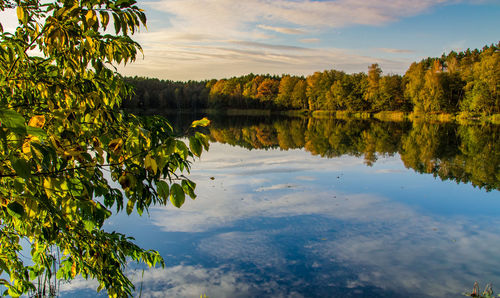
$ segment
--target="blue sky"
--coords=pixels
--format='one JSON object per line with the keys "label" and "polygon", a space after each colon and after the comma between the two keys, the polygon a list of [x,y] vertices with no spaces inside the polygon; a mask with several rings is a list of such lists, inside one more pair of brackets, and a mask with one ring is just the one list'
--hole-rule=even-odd
{"label": "blue sky", "polygon": [[148,13],[148,31],[143,30],[136,38],[145,48],[145,58],[122,70],[127,75],[139,75],[179,80],[219,78],[254,73],[288,74],[308,75],[315,71],[336,68],[350,73],[364,71],[372,63],[379,63],[385,73],[404,73],[411,62],[430,56],[434,57],[453,50],[480,48],[486,44],[497,43],[500,39],[500,1],[415,0],[397,0],[393,1],[373,0],[369,1],[359,0],[314,1],[294,0],[248,0],[244,1],[224,0],[161,0],[138,2]]}
{"label": "blue sky", "polygon": [[[145,58],[119,69],[123,74],[145,76],[176,80],[195,80],[236,76],[251,73],[290,74],[307,75],[317,71],[333,68],[351,73],[365,71],[370,64],[379,63],[385,73],[404,73],[411,63],[427,57],[435,57],[449,51],[479,48],[500,41],[500,0],[269,0],[140,0],[138,5],[146,11],[148,18],[148,30],[144,29],[134,37],[144,48]],[[8,25],[9,21],[3,14],[2,22]],[[11,21],[16,22],[14,14]]]}

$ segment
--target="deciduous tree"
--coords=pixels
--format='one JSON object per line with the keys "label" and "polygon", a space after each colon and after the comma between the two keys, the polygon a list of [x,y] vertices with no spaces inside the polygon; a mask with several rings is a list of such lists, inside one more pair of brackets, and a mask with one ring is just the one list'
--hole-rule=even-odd
{"label": "deciduous tree", "polygon": [[[170,200],[174,206],[181,207],[187,194],[194,198],[195,184],[180,173],[189,169],[189,158],[200,155],[203,147],[208,148],[207,138],[197,133],[190,138],[189,145],[172,137],[170,125],[164,120],[156,117],[143,119],[121,112],[119,108],[122,98],[130,93],[130,89],[115,71],[115,64],[133,62],[142,48],[129,37],[147,22],[144,12],[136,6],[134,0],[71,0],[50,2],[34,0],[0,0],[0,10],[16,10],[19,22],[15,31],[5,33],[0,25],[0,122],[0,273],[10,276],[10,281],[0,278],[0,283],[7,288],[4,295],[17,296],[32,291],[38,296],[44,284],[36,282],[54,278],[71,279],[78,275],[98,280],[99,290],[105,288],[110,296],[130,296],[134,286],[123,272],[129,259],[143,262],[150,266],[163,265],[163,260],[157,252],[142,249],[133,243],[132,239],[120,233],[103,231],[102,226],[113,210],[131,213],[134,209],[140,214],[153,204],[166,204]],[[23,247],[31,251],[31,262],[25,263],[21,257]],[[57,248],[62,255],[59,260],[51,253]],[[112,181],[119,182],[121,189],[113,187]],[[206,119],[193,125],[207,125]]]}

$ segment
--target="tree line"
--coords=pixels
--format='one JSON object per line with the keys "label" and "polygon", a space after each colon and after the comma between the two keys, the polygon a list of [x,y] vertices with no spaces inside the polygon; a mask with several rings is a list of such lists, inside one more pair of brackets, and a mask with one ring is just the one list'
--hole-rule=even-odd
{"label": "tree line", "polygon": [[350,74],[336,70],[327,70],[307,76],[284,75],[280,76],[250,74],[243,76],[217,80],[180,82],[139,77],[130,77],[125,80],[135,87],[135,95],[122,103],[124,108],[153,108],[197,111],[203,109],[260,109],[283,110],[321,110],[378,112],[383,111],[395,111],[433,113],[454,113],[463,112],[475,114],[493,114],[500,113],[500,43],[478,49],[459,52],[453,51],[438,58],[429,58],[411,64],[404,76],[396,74],[384,74],[378,64],[369,65],[367,72]]}

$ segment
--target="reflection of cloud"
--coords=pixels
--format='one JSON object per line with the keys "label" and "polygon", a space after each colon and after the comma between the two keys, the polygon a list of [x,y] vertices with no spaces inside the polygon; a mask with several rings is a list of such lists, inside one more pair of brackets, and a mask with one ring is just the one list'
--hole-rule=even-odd
{"label": "reflection of cloud", "polygon": [[[201,266],[177,265],[178,266],[167,267],[163,269],[159,268],[152,268],[143,270],[129,270],[126,276],[130,277],[136,288],[136,296],[140,296],[138,292],[142,287],[141,296],[146,297],[200,297],[203,293],[208,297],[255,297],[259,296],[278,297],[289,297],[290,293],[294,297],[302,297],[302,296],[290,291],[281,285],[272,280],[266,281],[257,281],[258,277],[252,274],[235,271],[225,266],[213,268],[205,268]],[[95,290],[98,284],[93,281],[87,281],[80,278],[61,286],[61,294],[71,296],[82,290]]]}
{"label": "reflection of cloud", "polygon": [[[200,241],[200,251],[221,260],[237,263],[253,264],[263,270],[270,268],[278,271],[284,281],[296,274],[287,270],[285,253],[276,243],[276,238],[290,237],[290,229],[301,237],[312,238],[304,248],[303,262],[314,260],[311,268],[316,268],[319,279],[314,282],[323,285],[338,277],[337,287],[360,288],[379,287],[385,291],[419,297],[429,296],[444,297],[459,295],[477,280],[497,284],[500,271],[498,267],[499,260],[497,248],[500,244],[500,221],[489,222],[492,226],[479,231],[474,226],[475,222],[458,218],[435,218],[418,213],[403,205],[389,202],[381,198],[361,196],[350,196],[333,199],[328,205],[325,200],[315,200],[311,197],[305,197],[303,201],[309,201],[311,205],[321,205],[325,210],[304,210],[302,214],[327,215],[331,220],[324,219],[324,224],[320,224],[316,221],[310,225],[297,224],[272,228],[265,226],[252,233],[242,232],[225,233]],[[297,206],[293,202],[289,208],[282,206],[286,211],[278,209],[277,213],[284,217],[294,213]],[[334,208],[330,208],[336,203],[340,204]],[[344,279],[347,271],[349,279]]]}
{"label": "reflection of cloud", "polygon": [[71,292],[85,290],[94,290],[94,291],[98,288],[99,284],[96,280],[86,280],[79,276],[69,282],[62,282],[60,285],[60,292],[63,294],[67,292]]}
{"label": "reflection of cloud", "polygon": [[272,268],[277,271],[283,270],[287,262],[285,257],[282,252],[277,249],[273,239],[266,233],[259,232],[237,232],[223,233],[207,239],[202,240],[199,244],[199,250],[203,253],[216,256],[218,259],[229,260],[236,260],[239,262],[250,263],[255,266],[262,269],[268,268]]}
{"label": "reflection of cloud", "polygon": [[[337,173],[333,165],[336,160],[343,160],[342,172],[358,164],[347,158],[328,160],[308,157],[306,152],[265,151],[263,159],[259,151],[247,151],[226,146],[223,150],[213,149],[193,170],[193,174],[202,177],[219,162],[225,163],[222,169],[215,167],[215,171],[222,171],[210,185],[199,184],[200,200],[176,212],[157,209],[152,213],[153,222],[168,231],[184,231],[188,232],[211,231],[196,244],[199,252],[223,263],[240,264],[250,264],[267,277],[261,280],[274,277],[266,272],[279,275],[284,284],[298,283],[305,287],[310,280],[302,280],[292,268],[296,266],[310,266],[311,274],[315,276],[314,285],[334,284],[337,288],[361,289],[376,288],[385,293],[405,294],[422,297],[426,295],[442,297],[460,294],[476,281],[499,283],[491,278],[500,276],[498,250],[500,243],[500,221],[496,219],[486,219],[434,216],[425,214],[410,207],[373,194],[333,192],[318,182],[307,183],[313,179],[320,179],[331,171]],[[252,168],[260,168],[263,173],[268,169],[282,166],[299,168],[302,162],[318,170],[309,172],[301,178],[291,174],[260,174],[254,184],[249,177],[239,174]],[[252,230],[238,230],[238,222],[250,223]],[[289,191],[286,187],[291,181],[299,186]],[[398,169],[380,169],[384,173],[395,173]],[[232,167],[226,161],[237,160]],[[254,191],[272,189],[272,193]],[[390,157],[383,164],[388,164],[394,157]],[[291,251],[299,256],[290,256]],[[233,154],[244,160],[235,159]]]}
{"label": "reflection of cloud", "polygon": [[[427,295],[442,297],[458,296],[476,281],[499,283],[500,275],[498,249],[500,245],[500,221],[496,218],[450,216],[426,214],[415,208],[372,194],[334,192],[320,181],[332,172],[348,171],[362,163],[362,159],[348,158],[322,159],[301,151],[251,151],[213,143],[211,150],[204,155],[201,161],[194,164],[192,179],[198,182],[199,198],[193,203],[188,201],[183,209],[154,208],[151,213],[152,221],[166,231],[202,232],[187,235],[199,254],[196,259],[218,264],[231,264],[213,268],[180,265],[162,270],[157,269],[147,270],[144,275],[143,292],[146,296],[193,297],[205,292],[209,297],[261,297],[299,296],[289,289],[305,294],[308,288],[340,290],[339,295],[370,289],[378,290],[379,296],[396,296],[423,297]],[[304,168],[304,176],[297,176],[292,173],[279,175],[261,174],[254,177],[242,176],[242,172],[261,167],[262,172],[277,167]],[[278,186],[272,194],[254,192],[264,185],[288,185],[292,182],[301,187],[281,193]],[[388,157],[380,161],[384,167],[391,167],[390,163],[400,157]],[[134,278],[136,284],[141,282],[140,271]],[[178,237],[177,232],[166,236]],[[367,177],[359,175],[359,182]],[[369,290],[364,297],[371,297]]]}
{"label": "reflection of cloud", "polygon": [[[166,231],[177,231],[190,232],[205,231],[258,215],[273,217],[287,215],[311,214],[329,212],[337,207],[331,204],[331,193],[320,194],[311,192],[307,182],[314,180],[310,178],[294,181],[292,191],[287,187],[292,184],[288,181],[276,181],[276,177],[291,175],[290,179],[295,179],[293,173],[310,173],[309,177],[317,172],[333,171],[362,165],[362,160],[350,157],[329,160],[327,165],[321,158],[299,150],[282,151],[278,150],[260,151],[249,151],[245,149],[217,144],[211,144],[212,148],[203,156],[201,161],[194,164],[191,179],[198,182],[197,189],[199,196],[194,203],[188,202],[181,209],[173,211],[168,207],[160,207],[151,209],[151,216],[154,224],[159,226]],[[274,189],[270,195],[263,191]],[[281,191],[286,191],[288,195],[281,195]],[[215,180],[207,179],[211,176],[215,176]],[[267,185],[274,185],[271,189]],[[338,194],[339,199],[343,194]],[[235,200],[239,201],[236,205]]]}
{"label": "reflection of cloud", "polygon": [[266,187],[261,187],[255,190],[258,192],[261,192],[273,190],[280,190],[293,188],[297,187],[296,185],[288,184],[278,184],[274,185]]}
{"label": "reflection of cloud", "polygon": [[309,181],[315,181],[316,179],[315,177],[309,176],[298,176],[294,178],[298,180]]}
{"label": "reflection of cloud", "polygon": [[404,173],[406,171],[399,169],[379,169],[374,171],[375,173],[384,174],[400,173]]}
{"label": "reflection of cloud", "polygon": [[393,220],[380,223],[374,223],[367,231],[351,233],[332,241],[320,243],[315,243],[310,246],[315,255],[326,260],[333,259],[354,268],[358,268],[357,277],[360,285],[382,285],[386,288],[404,291],[421,291],[432,296],[441,297],[458,295],[477,280],[484,282],[499,282],[498,277],[500,271],[497,266],[499,259],[496,247],[500,245],[498,222],[492,224],[495,228],[471,232],[470,227],[473,223],[468,221],[454,220],[437,221],[421,214],[409,213],[406,220]]}

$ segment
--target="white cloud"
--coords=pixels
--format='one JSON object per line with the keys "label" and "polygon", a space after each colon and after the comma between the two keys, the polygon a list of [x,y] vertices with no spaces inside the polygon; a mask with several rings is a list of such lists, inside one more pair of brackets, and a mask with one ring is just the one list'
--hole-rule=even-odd
{"label": "white cloud", "polygon": [[453,1],[437,0],[425,0],[419,1],[405,0],[393,1],[375,0],[371,1],[355,0],[322,1],[262,0],[234,1],[230,0],[167,0],[150,3],[150,7],[174,15],[173,26],[181,25],[204,30],[208,27],[227,33],[228,28],[243,28],[249,24],[266,21],[265,26],[271,26],[270,23],[284,23],[301,26],[320,27],[340,27],[357,24],[372,25],[380,25],[403,17],[415,15],[437,5]]}
{"label": "white cloud", "polygon": [[[126,67],[120,66],[120,71],[126,75],[150,76],[167,79],[181,80],[218,78],[242,75],[252,72],[258,73],[307,75],[319,70],[335,68],[349,72],[366,71],[368,64],[379,63],[385,72],[403,73],[413,59],[378,59],[357,54],[350,49],[327,48],[319,49],[300,49],[295,45],[320,43],[319,39],[310,35],[338,28],[356,25],[379,26],[421,13],[440,5],[457,2],[457,0],[426,0],[418,1],[404,0],[390,1],[376,0],[372,1],[352,0],[322,1],[300,0],[253,0],[243,1],[221,0],[163,0],[159,1],[139,3],[147,10],[149,17],[149,32],[142,31],[135,37],[144,48],[145,59],[139,58],[137,62]],[[2,22],[11,27],[16,25],[15,13],[7,16],[1,15]],[[404,50],[390,49],[382,49],[392,53],[411,54]],[[287,35],[302,35],[300,40],[287,40]],[[252,51],[248,50],[250,43],[254,45]]]}
{"label": "white cloud", "polygon": [[299,41],[303,43],[317,43],[321,42],[321,40],[317,38],[308,38],[304,39],[300,39]]}
{"label": "white cloud", "polygon": [[15,9],[7,9],[3,11],[0,11],[0,22],[2,25],[5,32],[13,32],[18,25],[18,19],[16,14]]}
{"label": "white cloud", "polygon": [[347,50],[335,49],[311,49],[293,46],[255,42],[233,40],[218,44],[210,45],[171,43],[159,44],[150,48],[151,40],[140,43],[145,45],[145,59],[139,59],[134,63],[121,69],[123,74],[128,75],[154,76],[159,78],[179,80],[199,80],[237,76],[252,73],[264,74],[266,73],[279,75],[284,73],[298,75],[308,75],[316,71],[335,68],[349,72],[365,72],[368,66],[377,62],[388,73],[403,73],[411,61],[410,59],[383,59],[360,55]]}
{"label": "white cloud", "polygon": [[[308,75],[315,71],[334,68],[350,72],[366,71],[368,65],[379,63],[385,72],[403,73],[412,59],[387,60],[364,56],[357,54],[350,49],[325,48],[321,49],[311,49],[296,47],[297,43],[306,44],[319,43],[319,39],[308,34],[354,25],[381,25],[409,16],[415,15],[441,4],[454,1],[433,0],[413,1],[409,0],[381,1],[341,0],[337,1],[281,0],[274,1],[262,0],[234,1],[230,0],[165,0],[145,3],[148,8],[165,13],[169,23],[162,26],[159,21],[153,18],[150,32],[138,34],[137,38],[145,50],[145,60],[140,60],[121,71],[126,75],[139,75],[178,80],[196,80],[237,76],[251,73],[259,73]],[[304,38],[297,40],[286,40],[286,35],[299,34]],[[276,33],[281,39],[269,33]],[[254,50],[248,51],[249,46]]]}
{"label": "white cloud", "polygon": [[295,28],[279,27],[272,26],[266,25],[261,25],[263,24],[259,25],[256,27],[266,30],[268,30],[284,34],[304,34],[307,32],[303,30]]}
{"label": "white cloud", "polygon": [[413,53],[416,51],[404,49],[383,48],[378,49],[383,52],[389,53],[404,54]]}

